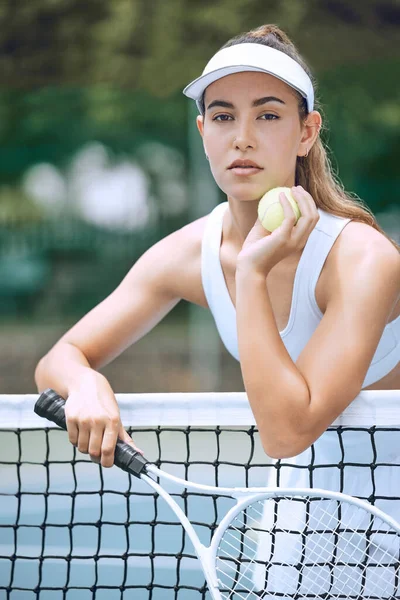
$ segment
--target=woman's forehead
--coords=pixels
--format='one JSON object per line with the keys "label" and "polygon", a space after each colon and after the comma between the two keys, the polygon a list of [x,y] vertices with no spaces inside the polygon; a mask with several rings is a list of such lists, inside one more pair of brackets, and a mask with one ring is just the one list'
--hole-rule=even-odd
{"label": "woman's forehead", "polygon": [[266,96],[275,96],[282,99],[286,104],[297,97],[297,92],[287,84],[276,77],[266,73],[246,71],[232,74],[223,77],[214,82],[207,87],[205,93],[205,105],[217,99],[229,101],[234,104],[235,97],[239,101],[246,101],[250,104],[254,100]]}

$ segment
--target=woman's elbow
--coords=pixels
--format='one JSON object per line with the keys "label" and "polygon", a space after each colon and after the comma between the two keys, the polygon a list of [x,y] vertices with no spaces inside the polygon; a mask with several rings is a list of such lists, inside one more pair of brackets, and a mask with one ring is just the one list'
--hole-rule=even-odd
{"label": "woman's elbow", "polygon": [[313,441],[308,438],[300,437],[294,435],[283,438],[272,439],[271,436],[263,436],[260,431],[260,436],[263,449],[266,455],[272,459],[285,459],[294,457],[306,450],[310,447]]}
{"label": "woman's elbow", "polygon": [[47,387],[45,383],[45,379],[46,365],[47,354],[46,353],[39,361],[36,366],[34,373],[34,377],[35,383],[39,392],[43,390]]}

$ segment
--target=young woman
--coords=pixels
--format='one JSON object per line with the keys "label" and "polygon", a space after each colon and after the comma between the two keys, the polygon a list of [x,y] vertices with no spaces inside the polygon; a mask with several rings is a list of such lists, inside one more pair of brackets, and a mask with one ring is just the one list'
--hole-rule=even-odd
{"label": "young woman", "polygon": [[[315,109],[313,85],[309,70],[286,35],[275,26],[268,25],[231,40],[210,60],[202,76],[187,87],[184,93],[197,101],[200,111],[197,123],[215,180],[228,199],[209,214],[161,240],[140,258],[116,290],[63,336],[37,366],[36,380],[39,391],[51,386],[67,399],[66,412],[70,442],[106,467],[112,465],[117,436],[133,444],[121,424],[113,390],[98,370],[155,326],[182,299],[211,309],[225,346],[240,362],[244,383],[267,455],[278,458],[295,456],[311,446],[362,389],[400,389],[400,258],[398,248],[380,229],[371,213],[358,201],[347,195],[335,180],[319,135],[322,123],[321,114]],[[288,199],[280,195],[286,220],[270,235],[257,220],[258,199],[269,189],[279,186],[290,186],[302,213],[297,225]]]}

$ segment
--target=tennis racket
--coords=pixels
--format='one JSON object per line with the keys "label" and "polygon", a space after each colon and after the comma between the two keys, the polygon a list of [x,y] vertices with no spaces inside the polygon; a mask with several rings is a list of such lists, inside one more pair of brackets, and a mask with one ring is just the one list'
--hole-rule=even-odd
{"label": "tennis racket", "polygon": [[[187,481],[162,471],[127,444],[118,439],[115,451],[115,465],[144,481],[164,499],[177,516],[189,537],[202,567],[211,597],[215,600],[233,600],[258,598],[311,599],[339,599],[376,600],[400,598],[400,524],[377,508],[361,500],[340,493],[317,489],[265,488],[231,488],[210,486]],[[167,480],[186,489],[214,496],[229,497],[234,500],[233,505],[219,523],[208,547],[202,544],[194,528],[181,508],[159,482]],[[34,411],[39,415],[66,429],[64,406],[66,401],[52,390],[45,390],[37,400]]]}

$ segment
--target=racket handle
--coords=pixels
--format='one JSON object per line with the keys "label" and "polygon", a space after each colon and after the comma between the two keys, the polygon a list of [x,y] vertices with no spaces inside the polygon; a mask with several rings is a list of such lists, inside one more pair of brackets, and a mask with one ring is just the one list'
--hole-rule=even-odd
{"label": "racket handle", "polygon": [[[67,430],[65,415],[65,399],[60,396],[53,389],[46,389],[40,396],[36,402],[34,408],[34,412],[38,415],[57,424],[61,428]],[[129,445],[118,438],[115,449],[114,464],[124,470],[137,477],[142,473],[149,461]]]}

